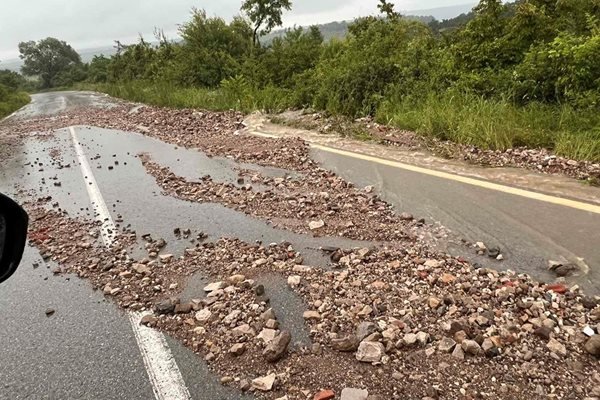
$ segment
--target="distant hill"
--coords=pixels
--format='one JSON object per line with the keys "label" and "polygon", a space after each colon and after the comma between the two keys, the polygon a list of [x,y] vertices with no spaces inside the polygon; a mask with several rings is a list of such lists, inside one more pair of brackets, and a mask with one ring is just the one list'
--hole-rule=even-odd
{"label": "distant hill", "polygon": [[[403,13],[404,17],[413,20],[417,20],[430,25],[434,31],[438,32],[453,29],[463,25],[471,19],[473,15],[471,10],[478,3],[469,3],[467,4],[422,10],[410,11],[410,15]],[[345,37],[348,31],[348,27],[353,21],[338,21],[317,25],[323,36],[326,42],[333,38],[341,38]],[[262,37],[261,42],[264,44],[270,44],[274,38],[283,36],[287,30],[278,30]],[[306,30],[309,27],[301,27]]]}

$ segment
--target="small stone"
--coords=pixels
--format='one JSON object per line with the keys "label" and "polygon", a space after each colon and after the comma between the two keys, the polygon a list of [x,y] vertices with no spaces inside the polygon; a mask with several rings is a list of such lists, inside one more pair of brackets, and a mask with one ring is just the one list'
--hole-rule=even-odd
{"label": "small stone", "polygon": [[551,352],[562,356],[566,356],[567,352],[566,347],[555,339],[551,338],[547,344],[546,346]]}
{"label": "small stone", "polygon": [[240,390],[242,390],[244,392],[248,391],[251,387],[251,385],[249,381],[245,379],[241,379],[243,380],[240,380]]}
{"label": "small stone", "polygon": [[464,360],[465,356],[464,351],[463,351],[461,346],[455,346],[454,350],[452,353],[452,357],[453,357],[460,360]]}
{"label": "small stone", "polygon": [[378,331],[377,325],[371,322],[361,322],[358,326],[356,332],[356,337],[357,337],[359,341],[361,341],[368,336]]}
{"label": "small stone", "polygon": [[55,310],[51,308],[47,308],[49,309],[46,309],[45,314],[47,317],[50,317],[55,314]]}
{"label": "small stone", "polygon": [[196,320],[203,324],[209,321],[212,315],[212,312],[208,309],[206,308],[196,312],[195,317]]}
{"label": "small stone", "polygon": [[175,310],[173,311],[177,314],[187,314],[191,312],[192,312],[193,306],[191,303],[181,303],[175,305]]}
{"label": "small stone", "polygon": [[243,343],[236,343],[238,344],[234,344],[229,350],[229,353],[235,356],[241,356],[246,350],[246,345]]}
{"label": "small stone", "polygon": [[265,349],[263,353],[265,359],[269,362],[273,362],[277,361],[283,357],[291,340],[291,335],[289,331],[282,331],[279,335],[274,338]]}
{"label": "small stone", "polygon": [[534,332],[535,335],[545,340],[549,340],[553,331],[553,329],[549,327],[545,326],[544,326],[537,328]]}
{"label": "small stone", "polygon": [[277,335],[277,331],[274,329],[270,329],[266,328],[261,331],[257,337],[257,339],[262,339],[265,343],[269,344],[275,337]]}
{"label": "small stone", "polygon": [[600,357],[600,335],[595,335],[588,339],[584,346],[585,349],[588,353],[598,357]]}
{"label": "small stone", "polygon": [[323,220],[319,220],[317,221],[313,221],[309,222],[309,229],[312,230],[317,230],[322,228],[325,226],[325,222]]}
{"label": "small stone", "polygon": [[288,285],[291,287],[297,287],[299,284],[300,286],[301,278],[300,276],[289,276],[287,280]]}
{"label": "small stone", "polygon": [[253,387],[258,390],[263,391],[271,391],[275,382],[276,378],[276,374],[271,374],[266,376],[257,378],[253,380],[252,381],[252,387]]}
{"label": "small stone", "polygon": [[330,400],[335,398],[335,393],[331,390],[322,390],[314,395],[313,400]]}
{"label": "small stone", "polygon": [[482,353],[483,352],[481,347],[480,346],[476,341],[472,340],[464,340],[461,344],[461,346],[463,350],[466,354],[474,355],[478,355]]}
{"label": "small stone", "polygon": [[310,311],[305,311],[303,314],[303,318],[307,320],[320,320],[321,318],[321,316],[319,312],[315,311],[312,311],[308,310]]}
{"label": "small stone", "polygon": [[385,349],[382,343],[377,342],[364,341],[360,343],[358,350],[356,354],[356,359],[361,362],[367,362],[371,363],[375,362],[379,362],[385,353]]}
{"label": "small stone", "polygon": [[174,313],[175,308],[175,304],[170,300],[164,300],[155,305],[155,312],[160,315],[165,314],[170,314]]}
{"label": "small stone", "polygon": [[154,315],[146,315],[144,316],[143,316],[140,322],[141,325],[149,326],[150,327],[154,327],[158,321],[158,317],[157,319]]}
{"label": "small stone", "polygon": [[225,283],[223,282],[214,282],[216,283],[212,283],[204,287],[204,291],[208,293],[209,292],[211,292],[225,288]]}
{"label": "small stone", "polygon": [[438,344],[438,348],[441,352],[445,352],[448,353],[452,351],[456,345],[456,343],[453,339],[448,337],[444,337]]}
{"label": "small stone", "polygon": [[236,285],[240,284],[241,283],[246,280],[246,277],[244,275],[238,274],[239,275],[234,275],[229,277],[228,280],[231,284]]}
{"label": "small stone", "polygon": [[231,330],[231,332],[235,337],[246,336],[250,337],[254,337],[256,334],[253,328],[248,324],[244,324],[239,326],[238,326]]}
{"label": "small stone", "polygon": [[277,330],[279,327],[279,323],[277,320],[271,319],[265,323],[265,328]]}
{"label": "small stone", "polygon": [[234,378],[229,376],[225,376],[221,378],[220,381],[221,384],[224,385],[228,384],[234,381]]}
{"label": "small stone", "polygon": [[438,298],[431,296],[428,300],[428,304],[431,309],[437,309],[441,303],[441,302]]}
{"label": "small stone", "polygon": [[344,388],[341,393],[341,400],[367,400],[369,394],[367,390],[350,388]]}
{"label": "small stone", "polygon": [[350,335],[340,338],[333,339],[331,343],[333,348],[338,351],[345,352],[349,352],[356,351],[360,344],[360,340],[354,335]]}

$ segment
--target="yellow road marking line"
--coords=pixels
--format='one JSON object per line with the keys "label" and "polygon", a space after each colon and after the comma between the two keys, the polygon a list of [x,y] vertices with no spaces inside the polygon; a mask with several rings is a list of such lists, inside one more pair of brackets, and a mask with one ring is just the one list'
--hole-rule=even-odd
{"label": "yellow road marking line", "polygon": [[[336,154],[406,170],[470,185],[540,201],[598,214],[600,214],[600,206],[569,199],[539,193],[486,181],[417,166],[368,155],[308,142],[310,146],[316,149]],[[250,131],[254,135],[271,138],[280,138],[281,136],[255,131]]]}

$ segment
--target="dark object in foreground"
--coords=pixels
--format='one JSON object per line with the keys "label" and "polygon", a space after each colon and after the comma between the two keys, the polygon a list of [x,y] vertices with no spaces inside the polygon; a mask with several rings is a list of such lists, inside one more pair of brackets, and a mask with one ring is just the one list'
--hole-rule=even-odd
{"label": "dark object in foreground", "polygon": [[21,260],[25,245],[27,233],[28,219],[27,213],[17,204],[12,200],[4,195],[0,194],[0,283],[8,279],[16,270]]}

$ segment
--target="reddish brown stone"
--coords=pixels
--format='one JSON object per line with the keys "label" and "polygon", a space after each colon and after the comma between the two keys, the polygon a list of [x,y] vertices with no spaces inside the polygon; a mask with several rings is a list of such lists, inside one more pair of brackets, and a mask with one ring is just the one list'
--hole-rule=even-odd
{"label": "reddish brown stone", "polygon": [[323,390],[315,394],[313,400],[329,400],[335,398],[335,393],[331,390]]}

